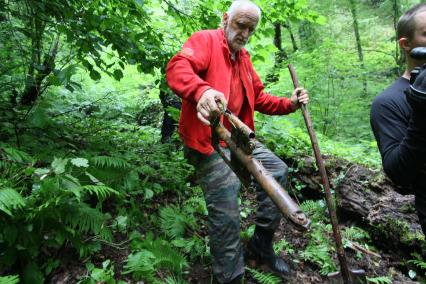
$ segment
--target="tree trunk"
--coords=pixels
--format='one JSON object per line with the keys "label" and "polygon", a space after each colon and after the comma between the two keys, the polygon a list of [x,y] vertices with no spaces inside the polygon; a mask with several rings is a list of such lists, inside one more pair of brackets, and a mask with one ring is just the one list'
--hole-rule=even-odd
{"label": "tree trunk", "polygon": [[[395,56],[394,54],[395,61],[398,67],[398,68],[395,69],[395,75],[397,76],[401,76],[405,70],[405,56],[402,50],[400,50],[399,45],[398,38],[396,38],[395,43]],[[397,25],[399,19],[401,15],[400,2],[399,0],[393,0],[392,6],[393,10],[393,21],[395,32],[396,37],[397,37],[396,33]]]}
{"label": "tree trunk", "polygon": [[278,49],[276,53],[275,54],[275,60],[274,65],[270,73],[266,76],[265,83],[268,84],[278,82],[279,78],[279,74],[276,72],[280,67],[284,59],[287,59],[288,57],[287,53],[285,51],[282,46],[282,36],[281,23],[277,22],[274,25],[274,44],[277,49]]}
{"label": "tree trunk", "polygon": [[176,128],[177,122],[172,116],[170,116],[167,110],[170,106],[180,110],[181,108],[181,102],[177,95],[176,95],[167,90],[169,89],[160,88],[160,95],[159,95],[161,103],[163,107],[164,114],[161,129],[161,142],[164,143],[170,142],[172,136]]}
{"label": "tree trunk", "polygon": [[283,26],[288,30],[290,37],[293,49],[293,52],[296,52],[298,49],[298,47],[292,30],[291,25],[289,21],[287,21]]}
{"label": "tree trunk", "polygon": [[[386,249],[400,252],[403,255],[409,256],[414,251],[426,256],[426,244],[414,205],[414,195],[401,195],[402,189],[396,186],[381,172],[371,170],[359,165],[328,157],[324,157],[330,182],[335,192],[339,218],[341,222],[355,223],[369,232],[371,238]],[[307,186],[302,190],[300,198],[317,199],[323,198],[321,186],[321,178],[316,168],[314,157],[302,158],[304,165],[296,174],[297,179],[302,181]],[[287,161],[290,166],[295,161]]]}
{"label": "tree trunk", "polygon": [[366,70],[364,62],[364,58],[361,41],[359,31],[358,19],[356,6],[356,2],[353,0],[349,0],[351,13],[353,18],[353,25],[355,36],[358,55],[360,65],[362,74],[361,79],[362,77],[363,87],[363,96],[366,97],[368,93],[367,78]]}

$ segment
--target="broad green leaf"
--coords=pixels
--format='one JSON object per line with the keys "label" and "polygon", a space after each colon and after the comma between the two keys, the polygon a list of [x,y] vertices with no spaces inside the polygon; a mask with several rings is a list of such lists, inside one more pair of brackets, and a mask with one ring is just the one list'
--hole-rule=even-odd
{"label": "broad green leaf", "polygon": [[123,78],[123,72],[121,70],[117,69],[115,71],[114,69],[113,75],[116,80],[119,81]]}
{"label": "broad green leaf", "polygon": [[101,74],[97,71],[93,69],[92,69],[89,74],[92,80],[96,81],[100,79],[101,79]]}
{"label": "broad green leaf", "polygon": [[56,175],[57,174],[61,174],[65,172],[65,168],[68,163],[69,159],[56,158],[55,156],[54,160],[51,165],[52,168]]}
{"label": "broad green leaf", "polygon": [[0,276],[0,284],[15,284],[19,283],[19,276],[17,275],[10,275],[8,276]]}
{"label": "broad green leaf", "polygon": [[87,168],[89,165],[88,160],[84,158],[73,158],[75,159],[71,159],[71,162],[74,166],[79,167],[83,167]]}

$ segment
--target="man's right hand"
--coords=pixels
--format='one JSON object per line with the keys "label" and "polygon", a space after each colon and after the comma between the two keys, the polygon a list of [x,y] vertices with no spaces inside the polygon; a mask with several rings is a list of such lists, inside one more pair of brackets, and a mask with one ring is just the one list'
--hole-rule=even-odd
{"label": "man's right hand", "polygon": [[416,114],[424,113],[426,110],[426,70],[425,65],[421,70],[420,74],[418,74],[413,84],[411,85],[409,90],[407,90],[406,94],[407,100],[413,109]]}
{"label": "man's right hand", "polygon": [[223,93],[220,92],[213,89],[209,89],[204,92],[200,98],[196,107],[198,119],[206,125],[210,125],[210,120],[218,115],[227,108],[227,102]]}

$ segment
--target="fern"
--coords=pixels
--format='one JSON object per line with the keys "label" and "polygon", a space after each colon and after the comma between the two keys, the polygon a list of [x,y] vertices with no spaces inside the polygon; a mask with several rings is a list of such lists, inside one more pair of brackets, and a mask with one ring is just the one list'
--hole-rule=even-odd
{"label": "fern", "polygon": [[19,163],[32,163],[33,160],[31,156],[24,152],[14,148],[10,147],[4,147],[0,149],[5,152],[5,156],[10,160]]}
{"label": "fern", "polygon": [[325,205],[323,201],[321,200],[317,201],[307,200],[301,204],[301,208],[303,212],[304,212],[311,218],[312,222],[313,223],[314,223],[327,220],[328,213],[326,211]]}
{"label": "fern", "polygon": [[254,279],[255,279],[262,284],[277,284],[282,283],[282,280],[276,276],[270,273],[261,272],[251,268],[247,267],[246,266],[246,270],[250,272]]}
{"label": "fern", "polygon": [[174,206],[168,206],[170,207],[165,207],[161,209],[159,213],[160,221],[160,227],[164,234],[170,238],[175,239],[180,237],[184,237],[188,222],[188,217],[182,213],[178,207]]}
{"label": "fern", "polygon": [[189,254],[191,259],[202,256],[206,256],[208,251],[207,246],[204,240],[197,236],[193,236],[193,237],[187,239],[181,238],[172,240],[172,244],[176,247],[183,251],[185,254]]}
{"label": "fern", "polygon": [[329,224],[325,225],[321,223],[317,223],[312,226],[312,229],[309,235],[310,240],[305,250],[299,253],[302,258],[306,261],[309,261],[314,263],[321,267],[320,274],[324,275],[337,270],[336,266],[332,259],[330,254],[332,250],[329,238],[327,236],[328,232],[331,230],[331,226]]}
{"label": "fern", "polygon": [[425,262],[421,260],[409,260],[408,263],[410,263],[414,264],[419,267],[419,268],[424,269],[426,270],[426,262]]}
{"label": "fern", "polygon": [[160,239],[158,239],[153,242],[151,247],[149,248],[156,258],[155,265],[157,269],[165,269],[174,272],[178,274],[182,273],[183,269],[189,266],[188,265],[186,259],[181,255],[177,251],[171,247],[170,243],[167,242]]}
{"label": "fern", "polygon": [[378,277],[370,278],[368,277],[366,278],[368,283],[385,284],[392,284],[392,280],[389,277],[385,276],[381,276],[383,277]]}
{"label": "fern", "polygon": [[187,212],[188,213],[198,213],[206,216],[208,213],[206,204],[204,199],[202,195],[198,195],[200,196],[192,196],[185,201],[183,211]]}
{"label": "fern", "polygon": [[10,216],[13,216],[12,211],[15,209],[21,208],[25,206],[25,201],[20,194],[13,189],[9,188],[2,188],[4,189],[0,189],[0,211],[2,211]]}
{"label": "fern", "polygon": [[157,282],[155,278],[155,272],[160,271],[171,273],[175,276],[181,276],[183,269],[188,267],[188,264],[183,256],[173,249],[168,242],[160,239],[153,240],[149,237],[141,243],[142,248],[138,252],[130,254],[125,267],[124,274],[132,273],[136,279],[142,279],[150,283],[154,283]]}
{"label": "fern", "polygon": [[69,212],[65,217],[65,222],[71,225],[72,229],[77,230],[82,233],[92,233],[96,235],[100,234],[103,239],[110,240],[111,238],[111,234],[104,224],[107,218],[103,213],[98,210],[90,207],[86,204],[82,203],[75,208]]}
{"label": "fern", "polygon": [[368,233],[362,229],[354,226],[350,226],[352,227],[347,227],[343,232],[343,244],[346,249],[346,247],[350,247],[352,246],[352,242],[366,240],[370,239],[370,237]]}
{"label": "fern", "polygon": [[178,277],[179,278],[172,277],[168,277],[164,279],[164,283],[167,284],[187,284],[188,282]]}
{"label": "fern", "polygon": [[112,195],[119,195],[119,192],[107,186],[99,185],[87,185],[83,187],[83,190],[85,190],[89,192],[90,194],[94,194],[98,197],[97,198],[102,200]]}
{"label": "fern", "polygon": [[125,169],[126,168],[130,168],[130,166],[124,159],[116,157],[104,156],[98,156],[96,157],[92,157],[91,160],[96,166],[101,167],[109,167]]}
{"label": "fern", "polygon": [[291,244],[287,240],[283,239],[278,242],[273,244],[273,248],[275,253],[278,253],[284,250],[287,254],[291,254],[294,253],[294,249]]}
{"label": "fern", "polygon": [[133,253],[128,256],[127,263],[123,266],[124,270],[121,274],[128,274],[132,273],[134,279],[138,280],[142,279],[150,283],[155,281],[155,270],[153,261],[155,260],[154,254],[147,250],[142,250],[138,252]]}
{"label": "fern", "polygon": [[367,232],[360,228],[358,227],[352,226],[346,228],[343,233],[343,237],[351,241],[362,240],[371,238]]}
{"label": "fern", "polygon": [[12,275],[10,276],[0,276],[0,284],[14,284],[19,283],[19,276],[17,275]]}
{"label": "fern", "polygon": [[[422,270],[426,270],[426,262],[422,260],[420,256],[418,255],[414,255],[418,258],[416,259],[407,261],[409,262],[407,263],[411,263],[415,265]],[[426,277],[426,272],[425,275]]]}

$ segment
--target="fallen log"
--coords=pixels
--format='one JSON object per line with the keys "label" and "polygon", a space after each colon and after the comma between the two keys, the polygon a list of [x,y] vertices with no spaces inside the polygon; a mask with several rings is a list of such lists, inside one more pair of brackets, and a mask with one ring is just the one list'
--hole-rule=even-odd
{"label": "fallen log", "polygon": [[[414,204],[414,195],[401,195],[401,189],[391,182],[382,171],[369,169],[363,166],[324,155],[327,171],[332,187],[336,194],[336,201],[339,220],[344,222],[355,223],[366,230],[374,241],[381,246],[390,250],[399,252],[403,255],[409,256],[413,252],[419,253],[426,257],[426,242],[419,223]],[[298,171],[294,173],[294,177],[305,185],[301,195],[317,196],[321,198],[322,193],[321,186],[321,178],[315,165],[314,157],[304,157],[301,164],[298,160]],[[287,160],[288,165],[293,165],[292,161]]]}

